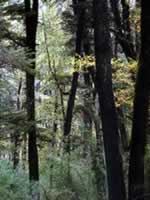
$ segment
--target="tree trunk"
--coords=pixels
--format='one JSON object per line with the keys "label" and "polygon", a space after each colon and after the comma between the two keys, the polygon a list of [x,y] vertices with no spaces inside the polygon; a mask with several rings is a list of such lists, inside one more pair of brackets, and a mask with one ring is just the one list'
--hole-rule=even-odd
{"label": "tree trunk", "polygon": [[[18,131],[17,130],[14,134],[14,149],[13,162],[13,166],[15,170],[18,166],[19,162],[19,144],[20,136]],[[17,96],[17,111],[20,111],[21,109],[21,96],[22,82],[22,78],[20,78],[18,87]]]}
{"label": "tree trunk", "polygon": [[137,199],[140,200],[144,200],[144,159],[145,149],[146,131],[148,120],[148,114],[150,87],[150,77],[149,79],[150,71],[150,59],[149,55],[150,49],[150,32],[149,28],[150,24],[150,17],[149,6],[148,1],[142,0],[141,3],[142,10],[141,15],[141,51],[139,65],[135,90],[134,106],[133,123],[131,143],[130,161],[129,170],[129,200]]}
{"label": "tree trunk", "polygon": [[94,27],[95,45],[96,67],[96,86],[99,98],[100,110],[102,122],[103,135],[104,139],[104,143],[106,163],[107,173],[108,186],[109,196],[109,200],[125,200],[126,198],[124,179],[123,174],[122,161],[121,156],[119,150],[119,137],[116,112],[113,95],[112,86],[112,82],[111,59],[111,47],[109,29],[109,18],[107,4],[107,0],[94,0]]}
{"label": "tree trunk", "polygon": [[[27,107],[27,118],[29,126],[28,131],[29,136],[28,143],[28,151],[29,171],[29,176],[30,180],[38,181],[39,179],[38,155],[38,153],[36,143],[36,133],[35,114],[35,91],[34,87],[35,81],[35,75],[27,72],[26,75],[26,87]],[[36,36],[38,20],[38,0],[33,0],[33,3],[29,0],[25,0],[25,15],[26,35],[26,45],[28,49],[28,55],[27,55],[29,59],[33,59],[33,61],[31,65],[31,67],[34,71],[35,67],[36,49]]]}
{"label": "tree trunk", "polygon": [[130,30],[129,17],[129,12],[127,3],[123,0],[121,0],[123,8],[123,16],[122,18],[120,13],[119,6],[119,1],[117,0],[110,0],[110,2],[112,10],[114,17],[115,25],[117,29],[117,31],[115,33],[117,41],[119,42],[128,60],[128,58],[136,59],[136,52],[135,52],[133,43]]}
{"label": "tree trunk", "polygon": [[[73,111],[75,100],[76,93],[77,89],[78,81],[79,72],[77,71],[75,71],[73,74],[72,83],[69,97],[67,107],[66,115],[64,125],[64,131],[65,143],[66,143],[65,147],[65,151],[69,153],[70,151],[70,143],[69,139],[71,128],[72,121],[73,115]],[[83,36],[84,24],[85,16],[84,18],[85,13],[85,9],[83,5],[82,4],[82,8],[80,4],[80,10],[78,12],[78,19],[76,35],[76,47],[75,52],[77,55],[75,59],[78,59],[78,55],[81,55],[82,43]],[[86,1],[82,0],[79,0],[78,4],[79,3],[83,3]],[[76,69],[75,70],[79,70],[77,69]],[[78,66],[77,67],[78,69]]]}

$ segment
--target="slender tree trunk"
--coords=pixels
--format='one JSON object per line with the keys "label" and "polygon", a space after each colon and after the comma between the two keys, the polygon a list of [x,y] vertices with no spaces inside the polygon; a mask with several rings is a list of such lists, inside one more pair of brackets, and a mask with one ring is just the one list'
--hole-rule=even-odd
{"label": "slender tree trunk", "polygon": [[[78,70],[73,73],[73,75],[71,87],[70,93],[68,101],[66,115],[64,125],[64,131],[65,143],[68,145],[65,145],[65,149],[69,154],[70,150],[70,142],[69,137],[71,129],[72,120],[73,116],[73,110],[75,101],[76,91],[77,91],[78,79],[79,74],[78,69],[77,69],[74,70]],[[76,39],[76,47],[75,52],[77,55],[75,59],[78,59],[78,55],[81,55],[82,43],[84,27],[84,21],[85,9],[83,5],[82,4],[82,8],[80,4],[80,8],[78,12],[78,20],[77,24]],[[84,0],[79,0],[78,4],[79,3],[83,3],[86,1]],[[76,68],[76,65],[75,67]],[[77,67],[78,68],[78,65]]]}
{"label": "slender tree trunk", "polygon": [[46,27],[44,13],[42,12],[43,23],[43,27],[44,37],[46,50],[47,56],[48,65],[50,72],[52,75],[56,83],[57,87],[57,90],[58,88],[60,94],[61,106],[63,119],[65,119],[65,115],[64,102],[63,95],[63,91],[59,82],[57,75],[57,71],[54,65],[52,67],[51,62],[50,54],[48,46],[48,40],[47,36]]}
{"label": "slender tree trunk", "polygon": [[129,40],[127,41],[133,44],[131,34],[131,29],[130,25],[131,27],[130,20],[130,14],[129,3],[125,0],[121,0],[122,8],[122,22],[123,30],[125,31],[124,34],[126,35],[126,39]]}
{"label": "slender tree trunk", "polygon": [[95,45],[96,67],[96,86],[99,98],[100,110],[102,122],[102,126],[104,138],[105,158],[106,159],[107,177],[108,182],[109,200],[125,200],[126,198],[124,179],[123,174],[122,161],[121,156],[119,150],[119,137],[116,112],[113,95],[112,86],[112,82],[111,59],[111,47],[109,29],[109,18],[107,4],[107,0],[94,0],[94,25]]}
{"label": "slender tree trunk", "polygon": [[[18,147],[19,149],[19,144],[20,136],[18,131],[17,130],[14,134],[14,149],[13,162],[13,166],[15,170],[18,166],[19,162],[19,151]],[[17,111],[20,111],[21,107],[21,96],[22,82],[22,78],[20,78],[18,87],[17,96]]]}
{"label": "slender tree trunk", "polygon": [[150,32],[149,28],[150,24],[150,17],[149,6],[148,1],[142,0],[141,3],[142,12],[141,13],[141,51],[138,71],[135,91],[134,106],[133,123],[131,143],[130,161],[129,170],[129,200],[133,200],[136,199],[140,200],[144,200],[144,159],[145,149],[146,131],[148,120],[148,112],[150,92],[150,77],[149,79],[150,71],[150,58],[149,54],[150,50]]}
{"label": "slender tree trunk", "polygon": [[[34,86],[35,82],[35,75],[27,72],[26,75],[26,87],[27,107],[27,118],[29,125],[28,132],[29,136],[28,143],[28,151],[29,171],[29,176],[30,180],[38,181],[39,179],[38,155],[38,153],[36,143],[36,133],[35,114],[35,90]],[[36,48],[36,36],[38,20],[38,0],[33,0],[32,2],[29,0],[25,0],[25,16],[26,36],[26,45],[28,49],[28,57],[29,59],[33,59],[33,61],[31,65],[32,69],[35,69]]]}

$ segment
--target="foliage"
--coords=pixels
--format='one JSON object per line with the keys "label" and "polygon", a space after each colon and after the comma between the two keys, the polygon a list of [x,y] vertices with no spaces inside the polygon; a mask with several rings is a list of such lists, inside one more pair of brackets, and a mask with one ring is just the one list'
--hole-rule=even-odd
{"label": "foliage", "polygon": [[133,23],[135,27],[135,29],[139,34],[141,30],[140,29],[140,15],[141,9],[139,8],[134,9],[131,13],[130,18],[131,23]]}
{"label": "foliage", "polygon": [[15,200],[28,200],[32,198],[29,198],[29,183],[27,177],[23,172],[19,171],[20,172],[14,171],[13,171],[11,163],[5,160],[1,160],[0,163],[0,198],[6,200],[4,199]]}
{"label": "foliage", "polygon": [[[45,184],[43,186],[46,193],[50,195],[52,199],[65,199],[66,195],[68,200],[71,199],[96,199],[96,189],[94,185],[94,174],[91,170],[90,167],[90,163],[88,166],[84,160],[79,160],[73,154],[70,158],[67,156],[58,157],[53,155],[50,155],[47,162],[44,164],[46,165],[44,169]],[[46,175],[49,174],[49,176]],[[51,188],[50,190],[48,189]]]}
{"label": "foliage", "polygon": [[[84,200],[91,199],[96,200],[97,198],[96,193],[97,195],[94,174],[90,167],[85,160],[78,160],[78,158],[74,156],[69,157],[65,156],[59,157],[52,154],[42,163],[41,167],[40,192],[41,200],[65,200],[67,197],[67,200],[80,199]],[[31,200],[33,195],[30,195],[30,189],[31,185],[28,180],[27,174],[24,173],[21,169],[13,170],[11,163],[5,160],[0,160],[0,198],[4,199],[15,200]],[[36,191],[38,189],[36,185],[31,186]]]}
{"label": "foliage", "polygon": [[125,59],[121,58],[114,58],[113,60],[112,58],[113,72],[113,84],[115,96],[116,102],[116,106],[119,107],[123,105],[124,105],[131,109],[133,106],[134,87],[136,74],[137,66],[137,61],[133,60],[127,61]]}

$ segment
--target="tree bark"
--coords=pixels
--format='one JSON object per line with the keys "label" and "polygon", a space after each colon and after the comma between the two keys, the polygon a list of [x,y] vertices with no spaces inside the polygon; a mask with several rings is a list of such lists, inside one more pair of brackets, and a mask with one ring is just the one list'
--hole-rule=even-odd
{"label": "tree bark", "polygon": [[95,46],[96,68],[96,86],[99,98],[100,110],[102,122],[103,135],[104,139],[104,144],[106,164],[107,172],[108,187],[109,195],[109,200],[125,200],[126,198],[125,187],[123,175],[122,161],[121,156],[119,150],[119,137],[116,112],[112,88],[112,81],[111,58],[111,47],[109,29],[109,18],[107,4],[107,0],[93,0],[94,14],[94,28]]}
{"label": "tree bark", "polygon": [[[27,72],[26,75],[26,88],[27,108],[27,118],[29,126],[28,131],[29,136],[28,143],[28,151],[29,171],[29,176],[30,180],[37,181],[39,180],[39,175],[38,158],[38,154],[36,142],[36,133],[35,114],[35,91],[34,87],[35,81],[35,75]],[[25,0],[25,16],[26,36],[26,45],[28,49],[28,53],[27,55],[29,59],[33,59],[33,62],[31,63],[31,67],[34,71],[35,67],[36,49],[36,36],[38,20],[38,0],[33,0],[32,2],[29,0]]]}
{"label": "tree bark", "polygon": [[144,160],[145,148],[146,132],[148,120],[149,96],[150,98],[150,77],[149,79],[150,71],[150,58],[149,54],[150,50],[150,32],[149,28],[150,24],[150,17],[149,6],[148,1],[142,0],[141,3],[142,12],[141,13],[141,49],[139,65],[135,90],[134,104],[133,123],[131,142],[130,162],[129,169],[129,200],[137,199],[140,200],[144,200]]}
{"label": "tree bark", "polygon": [[[73,111],[75,100],[76,93],[77,89],[78,81],[79,72],[78,71],[74,71],[72,81],[70,93],[68,101],[66,115],[64,125],[64,131],[65,143],[66,143],[65,147],[65,151],[69,153],[70,151],[70,144],[69,137],[71,129],[72,120],[73,116]],[[80,10],[78,12],[78,20],[77,24],[76,39],[76,47],[75,52],[77,55],[75,59],[78,59],[78,55],[81,55],[82,43],[83,36],[84,24],[85,16],[84,18],[85,13],[85,9],[83,5],[82,4],[82,8],[80,5]],[[86,1],[84,0],[79,0],[78,4],[79,3],[83,3]],[[77,69],[76,69],[75,70],[79,70]]]}

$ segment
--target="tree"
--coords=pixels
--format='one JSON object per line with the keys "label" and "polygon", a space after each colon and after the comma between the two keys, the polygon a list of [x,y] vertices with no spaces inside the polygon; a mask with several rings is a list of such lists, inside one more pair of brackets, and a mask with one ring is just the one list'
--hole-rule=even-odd
{"label": "tree", "polygon": [[[28,72],[26,74],[26,91],[27,103],[26,101],[27,107],[27,117],[29,125],[28,132],[29,136],[28,145],[28,150],[29,170],[29,174],[30,180],[38,181],[39,180],[39,176],[38,157],[38,153],[36,143],[36,133],[35,114],[35,92],[34,88],[35,80],[35,75]],[[38,20],[38,0],[33,0],[33,3],[29,0],[25,0],[25,16],[26,36],[26,45],[28,49],[28,58],[33,60],[31,66],[31,67],[34,71],[35,68],[36,46],[36,36]]]}
{"label": "tree", "polygon": [[[64,125],[64,135],[67,139],[68,144],[69,142],[69,136],[71,128],[73,114],[73,110],[74,106],[76,93],[78,82],[78,78],[79,74],[78,70],[78,66],[76,66],[75,65],[75,71],[73,74],[71,86],[70,93],[68,101],[66,115]],[[75,55],[76,53],[75,59],[78,59],[79,55],[81,55],[82,46],[83,34],[84,27],[85,11],[85,5],[84,0],[80,0],[78,3],[80,7],[80,8],[78,11],[77,29],[76,34]],[[70,144],[66,145],[66,152],[69,152],[70,150]],[[78,6],[76,5],[75,5],[73,6]],[[77,70],[76,68],[77,67]]]}
{"label": "tree", "polygon": [[139,61],[139,66],[138,70],[136,83],[135,90],[134,104],[133,121],[132,133],[131,142],[130,163],[129,168],[129,200],[137,199],[140,200],[144,200],[144,165],[145,145],[146,135],[148,119],[148,115],[150,88],[150,81],[149,77],[150,71],[150,60],[149,56],[150,44],[150,32],[148,28],[150,25],[150,15],[148,7],[148,2],[143,0],[141,2],[141,9],[142,7],[141,16],[141,51]]}
{"label": "tree", "polygon": [[122,17],[121,14],[119,6],[119,1],[117,0],[116,1],[110,0],[110,2],[114,18],[115,27],[117,28],[117,31],[115,31],[116,38],[117,40],[120,44],[127,58],[137,59],[136,58],[136,53],[134,49],[134,45],[132,40],[131,31],[129,16],[130,18],[130,12],[128,3],[124,0],[121,0],[122,8]]}
{"label": "tree", "polygon": [[[19,162],[19,147],[20,141],[19,143],[20,136],[17,130],[14,134],[14,149],[13,162],[14,168],[15,170],[18,166]],[[17,94],[17,104],[16,102],[17,106],[17,111],[20,111],[21,109],[21,98],[22,82],[22,78],[19,79]]]}
{"label": "tree", "polygon": [[103,0],[99,1],[100,0],[94,0],[93,3],[94,25],[95,47],[96,69],[96,86],[99,98],[100,110],[102,122],[103,135],[104,139],[105,157],[106,161],[107,175],[108,184],[109,198],[111,200],[125,200],[126,198],[125,188],[123,174],[122,161],[121,156],[119,150],[119,137],[116,112],[112,88],[112,83],[111,58],[111,46],[109,30],[109,21],[108,14],[107,1]]}

